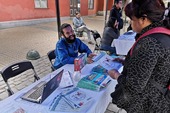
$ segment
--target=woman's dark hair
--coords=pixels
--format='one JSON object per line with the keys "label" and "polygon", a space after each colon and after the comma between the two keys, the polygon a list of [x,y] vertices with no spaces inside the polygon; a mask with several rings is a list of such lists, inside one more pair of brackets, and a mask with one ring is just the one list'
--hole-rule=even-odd
{"label": "woman's dark hair", "polygon": [[106,25],[106,27],[110,27],[114,28],[115,21],[118,20],[114,17],[110,17]]}
{"label": "woman's dark hair", "polygon": [[170,2],[168,2],[167,6],[169,9],[170,5]]}
{"label": "woman's dark hair", "polygon": [[[125,8],[125,12],[126,16],[127,16],[132,19],[133,16],[137,18],[145,17],[149,19],[152,22],[158,22],[163,20],[164,13],[165,9],[165,6],[162,0],[132,0],[132,2],[128,4]],[[169,26],[170,27],[169,23],[168,25],[165,26],[167,27]],[[168,19],[164,20],[164,21],[168,21],[167,20]],[[168,20],[169,22],[170,21],[169,18]]]}
{"label": "woman's dark hair", "polygon": [[131,19],[133,18],[131,17],[135,15],[131,12],[133,11],[132,2],[131,2],[127,4],[124,9],[125,13],[125,15],[129,17]]}

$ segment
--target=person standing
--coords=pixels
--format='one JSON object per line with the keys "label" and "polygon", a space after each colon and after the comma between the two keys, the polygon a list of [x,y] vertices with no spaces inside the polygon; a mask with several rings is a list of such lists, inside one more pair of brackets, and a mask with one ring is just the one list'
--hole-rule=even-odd
{"label": "person standing", "polygon": [[56,56],[54,64],[54,68],[57,69],[61,67],[66,64],[74,64],[74,60],[77,56],[78,58],[78,53],[87,53],[88,59],[88,63],[92,63],[92,62],[91,58],[96,55],[94,54],[93,54],[86,44],[83,43],[80,39],[76,38],[76,37],[72,28],[70,24],[65,23],[63,24],[62,24],[60,29],[61,29],[62,38],[57,42],[55,52]]}
{"label": "person standing", "polygon": [[110,9],[110,13],[109,18],[113,17],[116,18],[119,24],[118,23],[119,36],[120,34],[120,29],[124,28],[123,27],[123,23],[122,14],[122,0],[115,0],[115,2],[111,10]]}
{"label": "person standing", "polygon": [[[112,100],[117,106],[124,109],[129,113],[170,113],[170,102],[158,87],[165,88],[168,92],[168,85],[170,81],[170,36],[168,33],[170,33],[170,15],[164,19],[164,14],[165,8],[164,4],[162,0],[133,0],[130,4],[130,8],[124,13],[131,19],[131,25],[133,30],[137,33],[136,37],[136,42],[128,53],[126,58],[124,64],[123,70],[121,74],[115,70],[110,70],[108,73],[112,78],[117,79],[118,83],[116,86],[115,91],[111,94]],[[145,34],[156,29],[161,29],[159,28],[165,29],[160,31],[154,30],[158,33],[149,34]],[[167,31],[167,33],[162,33],[160,32]]]}
{"label": "person standing", "polygon": [[79,31],[83,32],[83,31],[87,33],[88,39],[89,41],[88,42],[89,44],[93,44],[93,42],[91,40],[91,31],[86,25],[84,22],[83,18],[82,18],[80,13],[78,12],[76,12],[76,17],[73,18],[73,24],[76,30]]}

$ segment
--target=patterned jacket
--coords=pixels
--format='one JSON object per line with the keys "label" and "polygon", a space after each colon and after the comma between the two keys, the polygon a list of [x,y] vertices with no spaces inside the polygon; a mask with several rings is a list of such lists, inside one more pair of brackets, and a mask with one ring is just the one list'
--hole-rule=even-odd
{"label": "patterned jacket", "polygon": [[[119,107],[123,108],[129,113],[170,113],[170,104],[164,97],[160,91],[151,83],[151,79],[155,81],[161,85],[163,87],[165,87],[170,79],[170,36],[163,34],[157,33],[159,34],[153,34],[144,37],[138,41],[134,49],[133,48],[133,53],[130,57],[130,51],[128,54],[125,60],[124,68],[122,74],[118,79],[118,84],[115,89],[118,89],[121,85],[124,93],[123,97],[122,95],[113,95],[112,94],[113,102],[115,98],[117,99],[116,103]],[[142,30],[141,34],[139,34],[135,37],[137,38],[150,29],[160,26],[163,26],[159,23],[155,23],[150,25]],[[115,90],[115,94],[117,90]]]}

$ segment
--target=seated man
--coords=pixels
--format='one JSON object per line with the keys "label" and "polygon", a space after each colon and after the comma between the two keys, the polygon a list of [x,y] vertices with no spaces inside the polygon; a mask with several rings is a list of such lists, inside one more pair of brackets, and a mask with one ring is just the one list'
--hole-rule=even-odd
{"label": "seated man", "polygon": [[87,53],[88,59],[88,63],[92,63],[92,62],[91,58],[96,54],[93,54],[89,48],[88,47],[88,46],[83,43],[80,39],[76,38],[73,30],[70,24],[65,23],[61,25],[61,30],[62,38],[57,42],[55,52],[56,56],[54,64],[54,68],[57,69],[66,64],[74,64],[74,60],[78,55],[78,53],[85,53],[83,52]]}
{"label": "seated man", "polygon": [[73,23],[76,30],[77,28],[77,31],[82,31],[86,32],[89,40],[89,42],[87,43],[92,44],[94,43],[91,41],[91,33],[90,35],[91,30],[87,28],[87,27],[84,22],[79,12],[76,12],[76,17],[73,18]]}

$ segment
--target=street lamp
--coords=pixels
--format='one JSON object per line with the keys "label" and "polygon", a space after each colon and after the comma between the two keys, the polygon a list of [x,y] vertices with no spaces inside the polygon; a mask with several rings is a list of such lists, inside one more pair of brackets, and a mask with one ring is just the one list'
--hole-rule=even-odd
{"label": "street lamp", "polygon": [[55,0],[56,12],[57,19],[58,33],[58,37],[60,40],[60,28],[61,24],[60,17],[60,11],[59,4],[59,0]]}

